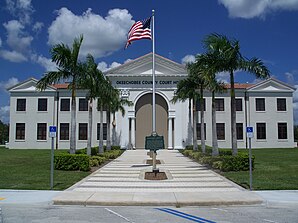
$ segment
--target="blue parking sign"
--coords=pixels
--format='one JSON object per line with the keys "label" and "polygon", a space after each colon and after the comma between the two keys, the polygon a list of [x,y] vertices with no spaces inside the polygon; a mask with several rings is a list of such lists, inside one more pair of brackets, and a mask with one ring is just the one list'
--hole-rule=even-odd
{"label": "blue parking sign", "polygon": [[49,136],[53,138],[56,137],[57,127],[55,126],[49,126]]}
{"label": "blue parking sign", "polygon": [[249,138],[253,138],[253,134],[254,136],[253,131],[253,127],[246,127],[246,131],[248,139]]}

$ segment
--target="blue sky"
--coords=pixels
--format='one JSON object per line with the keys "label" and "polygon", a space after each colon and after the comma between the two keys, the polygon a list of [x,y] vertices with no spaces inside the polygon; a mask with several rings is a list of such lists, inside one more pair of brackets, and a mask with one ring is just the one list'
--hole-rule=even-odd
{"label": "blue sky", "polygon": [[[119,0],[105,0],[101,1],[87,0],[53,0],[49,1],[27,0],[1,0],[0,5],[0,65],[1,69],[0,82],[0,119],[8,123],[9,105],[9,95],[5,89],[30,77],[40,78],[46,71],[55,69],[55,65],[51,62],[49,51],[53,44],[63,42],[70,45],[76,36],[84,33],[84,40],[81,53],[82,60],[88,52],[93,54],[101,70],[105,70],[119,65],[143,55],[151,52],[151,41],[145,40],[134,42],[127,50],[123,50],[126,39],[126,34],[133,22],[150,17],[152,9],[155,9],[155,21],[156,53],[180,63],[184,63],[193,60],[195,54],[203,52],[202,41],[207,34],[218,33],[240,40],[242,54],[249,58],[255,56],[263,60],[270,70],[272,75],[278,79],[298,88],[298,46],[297,42],[298,32],[298,0],[238,0],[205,0],[165,1],[155,0],[147,1],[131,0],[127,1]],[[237,73],[235,78],[237,82],[255,82],[255,78],[249,74]],[[298,123],[298,90],[294,95],[294,112]],[[228,74],[219,74],[220,79],[228,81]]]}

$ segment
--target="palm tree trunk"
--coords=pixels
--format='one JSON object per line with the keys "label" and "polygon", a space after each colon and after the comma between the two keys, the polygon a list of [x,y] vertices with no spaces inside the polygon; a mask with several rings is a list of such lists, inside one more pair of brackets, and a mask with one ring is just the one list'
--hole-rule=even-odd
{"label": "palm tree trunk", "polygon": [[192,143],[191,141],[193,133],[192,122],[192,109],[191,100],[189,97],[188,102],[188,122],[187,133],[187,137],[185,141],[186,141],[186,145],[190,145]]}
{"label": "palm tree trunk", "polygon": [[103,142],[103,106],[101,103],[100,108],[100,130],[99,145],[99,154],[103,154],[104,153]]}
{"label": "palm tree trunk", "polygon": [[111,149],[111,141],[110,128],[110,124],[111,114],[109,108],[106,112],[107,122],[107,140],[106,147],[107,151],[110,151]]}
{"label": "palm tree trunk", "polygon": [[206,152],[205,141],[205,130],[204,125],[205,127],[204,122],[204,104],[203,91],[203,87],[200,87],[200,114],[201,130],[201,147],[202,153],[205,153]]}
{"label": "palm tree trunk", "polygon": [[75,154],[76,150],[76,102],[75,87],[75,83],[74,85],[75,80],[73,80],[72,88],[72,92],[71,109],[71,127],[70,144],[70,154]]}
{"label": "palm tree trunk", "polygon": [[87,155],[91,156],[92,136],[92,112],[93,108],[92,104],[93,100],[91,99],[90,98],[89,102],[88,123],[88,134],[87,149]]}
{"label": "palm tree trunk", "polygon": [[216,116],[215,99],[215,93],[213,90],[212,95],[212,156],[217,156],[219,155],[218,146],[217,136],[216,121]]}
{"label": "palm tree trunk", "polygon": [[195,104],[195,100],[193,98],[193,150],[196,151],[198,150],[197,139],[197,127],[196,129],[197,121],[197,113]]}
{"label": "palm tree trunk", "polygon": [[236,129],[236,112],[235,95],[234,82],[234,78],[233,71],[230,71],[230,75],[231,91],[231,133],[232,149],[232,153],[234,156],[237,155],[238,151],[237,150],[237,146]]}
{"label": "palm tree trunk", "polygon": [[116,134],[115,123],[116,125],[115,116],[115,112],[113,112],[113,119],[112,124],[113,122],[112,127],[113,125],[112,130],[112,145],[116,145]]}

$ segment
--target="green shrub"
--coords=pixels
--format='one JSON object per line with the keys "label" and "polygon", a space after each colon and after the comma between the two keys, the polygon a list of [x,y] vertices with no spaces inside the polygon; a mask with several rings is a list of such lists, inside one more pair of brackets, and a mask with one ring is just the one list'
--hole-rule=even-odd
{"label": "green shrub", "polygon": [[224,156],[228,155],[232,155],[232,150],[222,149],[219,150],[219,155]]}
{"label": "green shrub", "polygon": [[114,159],[121,155],[123,152],[122,150],[118,150],[114,149],[115,150],[106,151],[102,154],[99,154],[102,156],[106,158],[107,159]]}
{"label": "green shrub", "polygon": [[[99,147],[97,146],[95,147],[91,147],[91,156],[94,156],[98,154]],[[87,148],[83,148],[83,149],[76,150],[76,154],[87,154]],[[111,150],[119,150],[122,148],[119,146],[111,146]],[[107,151],[106,148],[105,144],[104,147],[104,151]]]}
{"label": "green shrub", "polygon": [[100,166],[102,164],[106,161],[106,158],[101,156],[91,156],[90,159],[90,166],[92,167],[96,166]]}
{"label": "green shrub", "polygon": [[212,163],[212,168],[217,169],[222,169],[223,161],[216,161]]}
{"label": "green shrub", "polygon": [[[218,169],[224,172],[233,171],[245,171],[249,170],[249,157],[247,153],[240,151],[239,151],[237,156],[232,156],[232,152],[231,150],[223,149],[225,150],[220,150],[220,156],[212,157],[209,152],[212,151],[210,148],[206,149],[207,154],[203,154],[199,151],[195,151],[187,149],[188,150],[182,150],[181,153],[186,156],[190,158],[194,159],[200,163],[203,164],[207,165],[213,168]],[[252,167],[254,167],[254,155],[252,158]]]}
{"label": "green shrub", "polygon": [[193,150],[193,145],[187,145],[185,148],[185,150]]}
{"label": "green shrub", "polygon": [[[238,153],[238,155],[236,156],[222,156],[222,160],[223,162],[222,166],[220,170],[225,172],[230,171],[245,171],[249,170],[249,158],[248,154]],[[254,168],[254,161],[255,157],[253,156],[252,156],[252,168]]]}
{"label": "green shrub", "polygon": [[90,163],[89,156],[88,156],[84,154],[70,154],[64,153],[66,154],[61,154],[55,155],[54,160],[54,165],[55,169],[60,170],[74,170],[89,171],[90,169]]}
{"label": "green shrub", "polygon": [[[91,147],[91,154],[92,156],[97,155],[98,151],[98,147]],[[87,148],[82,149],[76,150],[76,154],[87,154]]]}

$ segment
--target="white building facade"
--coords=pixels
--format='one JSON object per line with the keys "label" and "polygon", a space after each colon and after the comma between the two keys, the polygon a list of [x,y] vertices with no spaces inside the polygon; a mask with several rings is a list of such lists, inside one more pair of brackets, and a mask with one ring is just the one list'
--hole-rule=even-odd
{"label": "white building facade", "polygon": [[[36,90],[37,79],[32,78],[10,88],[10,131],[9,148],[26,149],[32,148],[41,149],[51,149],[51,140],[49,136],[49,126],[57,126],[57,138],[55,138],[55,147],[61,149],[69,149],[70,129],[70,113],[71,93],[66,84],[59,84],[50,86],[44,91],[40,92]],[[254,85],[248,84],[235,84],[237,104],[237,140],[238,148],[247,148],[246,126],[254,127],[254,137],[252,141],[252,148],[285,148],[294,147],[292,95],[295,89],[275,79],[269,79]],[[123,148],[145,148],[145,137],[152,133],[152,54],[148,54],[106,72],[105,75],[111,80],[113,85],[120,90],[121,96],[133,102],[133,106],[125,107],[126,114],[116,113],[115,120],[110,124],[112,144],[119,145]],[[174,103],[170,102],[175,93],[177,83],[188,76],[185,67],[156,54],[156,129],[158,134],[164,136],[166,149],[181,149],[192,143],[192,113],[189,109],[189,101]],[[216,113],[219,148],[231,148],[230,119],[230,103],[229,90],[225,93],[216,95],[217,112]],[[87,90],[78,90],[76,97],[77,107],[76,115],[77,121],[77,148],[85,148],[87,144],[88,120],[88,103],[85,98]],[[205,112],[206,144],[211,145],[212,136],[211,123],[211,96],[210,92],[205,92]],[[100,120],[96,99],[93,103],[92,146],[98,145]],[[106,112],[104,112],[104,140],[106,140],[107,133]],[[198,143],[200,143],[200,123],[197,123]],[[200,120],[198,111],[198,121]]]}

